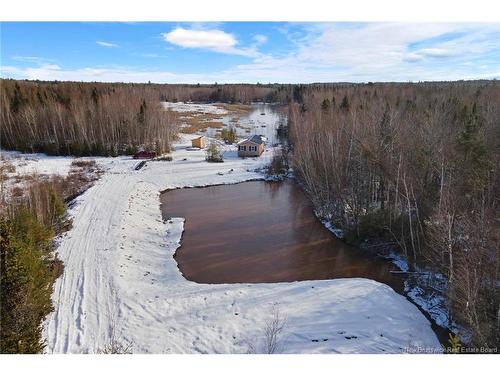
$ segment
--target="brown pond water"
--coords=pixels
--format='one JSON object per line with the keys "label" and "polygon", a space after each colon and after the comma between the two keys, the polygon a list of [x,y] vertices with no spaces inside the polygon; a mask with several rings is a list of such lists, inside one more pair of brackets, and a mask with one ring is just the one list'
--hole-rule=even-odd
{"label": "brown pond water", "polygon": [[221,185],[202,188],[190,188],[165,191],[161,196],[161,208],[164,219],[183,216],[186,220],[180,247],[175,256],[180,270],[186,279],[201,283],[242,283],[275,282],[360,277],[372,279],[386,284],[401,293],[403,281],[401,277],[390,272],[396,268],[385,260],[371,256],[339,240],[321,224],[314,214],[312,205],[301,189],[292,181],[274,182],[253,181],[231,185]]}

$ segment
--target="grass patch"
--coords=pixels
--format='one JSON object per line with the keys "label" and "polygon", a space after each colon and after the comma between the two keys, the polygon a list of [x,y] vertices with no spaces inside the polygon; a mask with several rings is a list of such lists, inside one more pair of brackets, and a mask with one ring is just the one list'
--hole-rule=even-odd
{"label": "grass patch", "polygon": [[234,114],[243,115],[247,115],[252,109],[251,105],[243,104],[239,104],[219,103],[221,104],[216,104],[217,107],[224,109],[229,112]]}

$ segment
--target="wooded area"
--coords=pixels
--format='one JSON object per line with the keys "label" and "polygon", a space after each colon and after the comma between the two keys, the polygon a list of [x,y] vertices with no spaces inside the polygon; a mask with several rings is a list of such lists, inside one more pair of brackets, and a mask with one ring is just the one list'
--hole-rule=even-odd
{"label": "wooded area", "polygon": [[18,150],[26,152],[42,152],[52,155],[73,155],[77,156],[94,155],[115,156],[121,154],[132,154],[139,148],[143,148],[161,153],[169,151],[171,142],[176,134],[176,126],[173,115],[163,109],[158,99],[158,94],[143,85],[89,83],[50,83],[27,81],[1,80],[0,93],[1,113],[0,117],[1,131],[0,136],[2,148]]}
{"label": "wooded area", "polygon": [[[67,218],[65,203],[90,186],[100,173],[95,161],[74,160],[68,176],[51,176],[27,175],[22,177],[22,183],[11,190],[8,198],[3,194],[0,203],[0,353],[41,353],[46,344],[42,341],[42,321],[52,309],[51,297],[53,284],[63,271],[63,263],[56,257],[54,237],[71,228],[71,221]],[[0,184],[4,182],[4,168],[0,168]],[[8,166],[8,162],[2,160],[3,166]]]}
{"label": "wooded area", "polygon": [[447,293],[452,317],[471,333],[473,345],[494,347],[498,345],[498,255],[500,232],[498,211],[500,138],[500,84],[492,82],[425,83],[419,84],[318,85],[295,87],[289,110],[289,129],[292,146],[291,161],[296,174],[304,184],[320,214],[344,230],[347,241],[360,243],[364,239],[379,239],[381,243],[392,242],[413,265],[426,265],[447,276]]}

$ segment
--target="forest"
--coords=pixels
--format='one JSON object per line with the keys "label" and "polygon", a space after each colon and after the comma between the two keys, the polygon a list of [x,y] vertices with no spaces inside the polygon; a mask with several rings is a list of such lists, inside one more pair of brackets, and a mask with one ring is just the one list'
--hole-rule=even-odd
{"label": "forest", "polygon": [[132,154],[140,147],[160,153],[169,151],[170,144],[176,134],[175,123],[169,111],[164,111],[158,99],[158,94],[142,85],[73,83],[74,82],[42,82],[2,80],[0,92],[1,113],[0,117],[1,131],[0,136],[2,148],[30,152],[42,152],[52,155],[64,155],[85,156],[89,155],[116,156],[122,154]]}
{"label": "forest", "polygon": [[347,241],[373,248],[380,252],[383,246],[398,249],[408,260],[414,272],[425,266],[446,278],[445,287],[451,319],[459,323],[471,337],[471,345],[494,347],[498,345],[498,257],[500,233],[498,210],[500,182],[498,171],[500,151],[500,86],[496,81],[482,82],[466,82],[405,84],[329,85],[296,86],[289,106],[290,162],[298,178],[302,182],[318,210],[318,214],[343,230]]}

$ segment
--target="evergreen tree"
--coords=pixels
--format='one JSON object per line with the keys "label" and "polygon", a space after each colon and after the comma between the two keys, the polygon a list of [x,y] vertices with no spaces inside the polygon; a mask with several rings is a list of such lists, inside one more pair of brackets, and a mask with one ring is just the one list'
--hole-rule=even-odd
{"label": "evergreen tree", "polygon": [[93,101],[95,106],[99,105],[98,104],[99,95],[95,86],[92,90],[91,96],[92,100]]}
{"label": "evergreen tree", "polygon": [[14,93],[11,99],[10,104],[10,108],[12,112],[17,113],[25,102],[25,100],[21,92],[21,91],[20,87],[18,83],[16,83],[14,89]]}
{"label": "evergreen tree", "polygon": [[44,346],[40,339],[41,333],[41,322],[51,309],[51,285],[55,278],[52,269],[51,253],[52,249],[51,242],[53,231],[38,221],[35,215],[26,209],[20,209],[10,218],[5,216],[0,219],[0,295],[1,301],[0,320],[1,324],[0,335],[0,353],[38,353],[42,351]]}
{"label": "evergreen tree", "polygon": [[475,103],[470,111],[466,105],[461,111],[460,118],[463,129],[459,135],[457,141],[457,145],[463,159],[459,162],[459,168],[463,170],[464,182],[464,188],[473,191],[482,189],[486,183],[487,178],[490,165],[490,159],[486,147],[484,138],[481,132],[484,121],[477,108]]}
{"label": "evergreen tree", "polygon": [[294,101],[299,103],[303,103],[304,87],[303,85],[294,85],[293,90],[293,97]]}
{"label": "evergreen tree", "polygon": [[340,105],[340,109],[345,110],[343,111],[348,111],[350,107],[349,101],[347,95],[345,95]]}
{"label": "evergreen tree", "polygon": [[146,103],[144,99],[140,106],[139,112],[137,116],[137,118],[138,124],[143,126],[145,124],[146,120]]}
{"label": "evergreen tree", "polygon": [[326,98],[322,101],[321,106],[322,110],[326,112],[329,110],[330,110],[330,102],[328,98]]}

